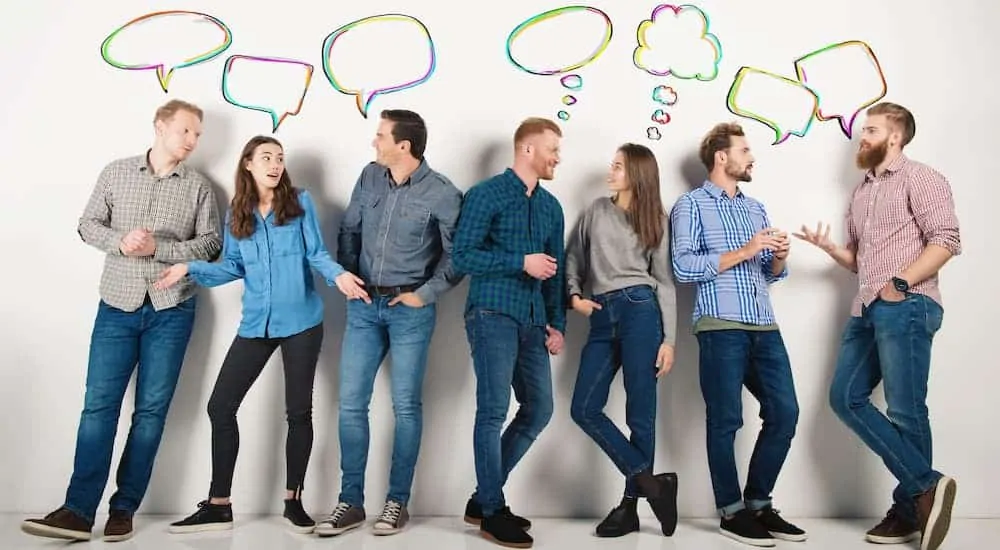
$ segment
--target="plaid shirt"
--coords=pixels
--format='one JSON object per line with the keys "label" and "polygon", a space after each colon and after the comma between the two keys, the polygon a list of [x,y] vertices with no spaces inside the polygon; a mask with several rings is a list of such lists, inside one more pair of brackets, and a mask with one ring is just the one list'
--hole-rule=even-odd
{"label": "plaid shirt", "polygon": [[[168,290],[157,290],[153,286],[163,269],[174,263],[214,259],[221,250],[218,212],[214,194],[208,181],[194,169],[180,164],[168,175],[158,178],[149,166],[147,154],[113,161],[103,169],[79,222],[78,233],[85,242],[105,252],[106,256],[100,284],[100,296],[107,304],[125,311],[135,311],[141,306],[148,294],[155,309],[160,310],[174,306],[188,299],[196,291],[187,277]],[[145,228],[151,231],[156,242],[155,254],[150,257],[126,256],[119,251],[120,242],[127,233],[138,228]]]}
{"label": "plaid shirt", "polygon": [[[527,187],[510,168],[502,173],[475,185],[466,194],[453,243],[453,262],[457,271],[471,276],[466,310],[481,308],[496,311],[510,316],[522,324],[539,326],[550,325],[561,332],[565,332],[566,316],[564,232],[564,217],[561,205],[553,195],[538,185],[529,198]],[[523,271],[524,255],[543,252],[555,258],[557,263],[557,275],[541,282]]]}

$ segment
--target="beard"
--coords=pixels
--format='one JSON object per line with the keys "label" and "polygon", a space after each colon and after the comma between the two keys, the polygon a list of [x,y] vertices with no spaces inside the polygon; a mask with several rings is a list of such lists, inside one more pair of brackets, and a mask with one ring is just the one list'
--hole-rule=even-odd
{"label": "beard", "polygon": [[881,164],[887,155],[888,149],[887,140],[883,140],[877,144],[870,145],[866,147],[862,143],[856,155],[856,164],[858,168],[866,170],[872,170]]}
{"label": "beard", "polygon": [[738,181],[745,182],[752,182],[752,177],[749,171],[749,164],[741,169],[739,167],[734,161],[726,164],[725,171],[726,175],[731,177]]}

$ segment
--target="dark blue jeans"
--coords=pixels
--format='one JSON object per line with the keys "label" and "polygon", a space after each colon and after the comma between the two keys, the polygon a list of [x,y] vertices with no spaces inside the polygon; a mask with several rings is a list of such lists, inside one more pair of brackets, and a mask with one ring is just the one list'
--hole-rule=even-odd
{"label": "dark blue jeans", "polygon": [[[545,345],[546,327],[522,325],[509,316],[483,309],[473,309],[466,314],[466,329],[477,381],[476,399],[477,403],[473,441],[477,488],[472,498],[481,505],[484,516],[491,516],[506,504],[503,489],[510,473],[549,422],[553,412],[553,394],[549,355]],[[509,407],[512,388],[519,407],[513,421],[503,430]]]}
{"label": "dark blue jeans", "polygon": [[117,472],[117,490],[110,499],[110,509],[136,512],[147,490],[165,421],[178,379],[195,318],[196,298],[193,297],[172,308],[156,312],[148,299],[136,312],[125,312],[100,301],[92,334],[84,404],[77,435],[74,467],[64,506],[89,521],[93,520],[109,477],[114,442],[123,398],[133,372],[138,365],[134,410],[131,426]]}
{"label": "dark blue jeans", "polygon": [[[662,320],[655,292],[650,286],[641,285],[597,295],[592,299],[603,307],[590,315],[590,334],[582,353],[571,406],[571,417],[598,445],[626,478],[625,495],[633,497],[639,496],[633,476],[653,466],[657,401],[656,357],[663,338]],[[626,422],[631,436],[627,439],[603,411],[607,403],[612,382],[620,368],[622,372],[626,396]]]}
{"label": "dark blue jeans", "polygon": [[[716,505],[720,515],[727,516],[745,508],[759,510],[771,505],[771,495],[795,434],[799,410],[789,359],[779,330],[755,331],[737,329],[698,332],[700,363],[700,384],[706,407],[708,460]],[[734,452],[735,434],[743,426],[742,391],[744,385],[759,403],[762,423],[749,464],[746,487],[741,494]]]}
{"label": "dark blue jeans", "polygon": [[[942,307],[928,297],[909,293],[902,302],[888,302],[877,300],[864,309],[861,317],[852,317],[844,329],[837,366],[829,393],[831,407],[841,420],[861,438],[863,442],[879,456],[899,483],[893,494],[895,505],[903,517],[915,522],[916,512],[913,497],[931,488],[942,475],[932,469],[932,442],[926,397],[933,337],[942,324],[943,312]],[[887,407],[887,416],[881,413],[870,401],[871,394],[881,381]]]}

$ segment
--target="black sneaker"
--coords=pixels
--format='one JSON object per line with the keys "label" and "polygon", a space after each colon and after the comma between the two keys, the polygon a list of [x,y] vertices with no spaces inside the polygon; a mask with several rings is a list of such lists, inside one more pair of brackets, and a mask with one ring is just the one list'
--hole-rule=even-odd
{"label": "black sneaker", "polygon": [[746,509],[741,509],[729,518],[722,518],[720,524],[720,533],[732,539],[749,545],[763,547],[772,547],[776,545],[776,541],[768,531],[757,519],[752,512]]}
{"label": "black sneaker", "polygon": [[[482,507],[474,498],[470,498],[465,509],[464,520],[467,523],[479,526],[483,518]],[[497,513],[506,516],[520,526],[522,530],[527,531],[531,529],[531,524],[530,520],[512,513],[509,506],[505,506]]]}
{"label": "black sneaker", "polygon": [[198,504],[199,509],[193,514],[182,520],[170,524],[168,531],[176,534],[220,530],[229,530],[233,528],[233,518],[231,504],[217,505],[205,500]]}
{"label": "black sneaker", "polygon": [[340,501],[329,516],[320,522],[315,529],[316,534],[322,537],[339,535],[346,532],[359,527],[364,524],[366,517],[364,508],[359,506],[354,506]]}
{"label": "black sneaker", "polygon": [[509,515],[500,513],[485,517],[481,520],[480,527],[480,532],[483,537],[502,546],[513,548],[531,548],[533,544],[533,538]]}
{"label": "black sneaker", "polygon": [[657,497],[647,497],[650,506],[661,525],[661,531],[664,536],[672,536],[676,529],[678,521],[677,501],[678,481],[676,473],[663,473],[654,476],[658,485],[659,493]]}
{"label": "black sneaker", "polygon": [[769,506],[755,513],[757,521],[761,523],[768,532],[775,538],[787,541],[800,542],[807,540],[808,536],[802,529],[786,521],[779,515],[779,511]]}
{"label": "black sneaker", "polygon": [[637,513],[637,498],[625,496],[618,506],[614,508],[600,524],[596,527],[596,536],[605,538],[620,537],[639,530],[639,519]]}
{"label": "black sneaker", "polygon": [[316,523],[305,511],[303,507],[300,499],[284,499],[284,510],[283,517],[289,521],[291,525],[291,529],[295,532],[303,534],[308,534],[314,531]]}

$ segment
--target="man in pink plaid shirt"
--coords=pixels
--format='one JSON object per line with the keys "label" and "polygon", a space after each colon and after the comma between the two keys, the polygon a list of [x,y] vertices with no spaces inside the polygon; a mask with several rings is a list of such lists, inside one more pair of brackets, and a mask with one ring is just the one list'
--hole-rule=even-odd
{"label": "man in pink plaid shirt", "polygon": [[[916,133],[913,115],[901,105],[884,102],[868,108],[856,160],[859,168],[866,170],[864,179],[855,189],[846,215],[847,244],[841,248],[829,238],[829,227],[818,226],[814,232],[804,227],[796,236],[821,248],[842,266],[858,274],[859,291],[853,302],[851,317],[844,330],[836,370],[830,389],[830,403],[835,413],[884,463],[899,482],[893,494],[894,503],[884,519],[866,534],[867,541],[893,545],[921,537],[921,550],[937,550],[947,533],[956,492],[956,480],[932,469],[932,440],[926,400],[932,341],[942,322],[942,300],[938,285],[938,272],[951,257],[961,253],[960,233],[948,179],[929,166],[908,158],[902,151]],[[870,402],[870,394],[881,381],[887,402],[887,416]]]}

